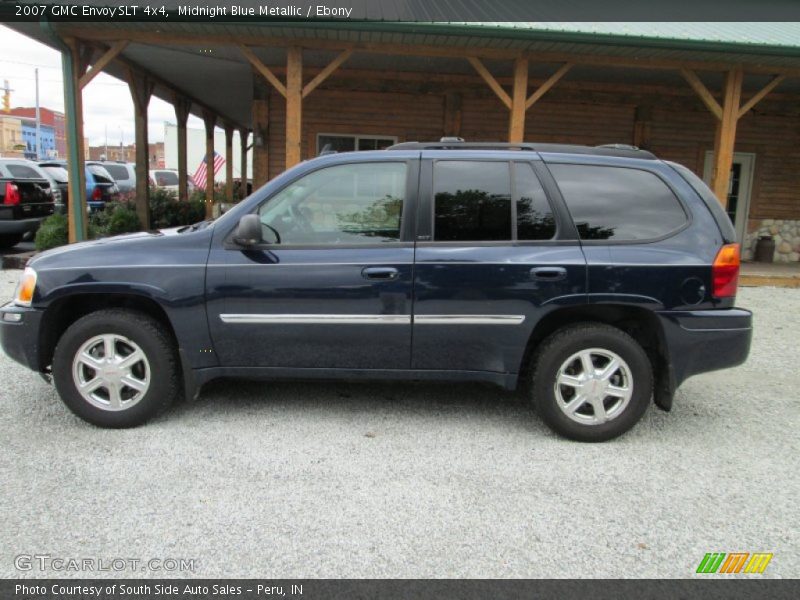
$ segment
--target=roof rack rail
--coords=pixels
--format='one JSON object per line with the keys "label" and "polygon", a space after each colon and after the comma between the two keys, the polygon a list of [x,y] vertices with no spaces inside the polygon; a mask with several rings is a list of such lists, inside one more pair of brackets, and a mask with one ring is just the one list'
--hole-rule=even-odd
{"label": "roof rack rail", "polygon": [[465,142],[460,138],[446,137],[437,142],[403,142],[390,146],[385,150],[487,150],[510,151],[522,151],[569,154],[582,154],[647,159],[653,160],[657,157],[650,152],[628,144],[610,144],[595,146],[547,143],[530,143],[526,142],[514,143],[492,142]]}

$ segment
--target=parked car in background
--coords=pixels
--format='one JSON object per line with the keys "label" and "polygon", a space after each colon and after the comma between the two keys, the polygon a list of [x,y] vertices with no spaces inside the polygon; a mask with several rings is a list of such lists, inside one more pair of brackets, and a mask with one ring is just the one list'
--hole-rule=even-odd
{"label": "parked car in background", "polygon": [[149,171],[150,183],[152,187],[173,191],[177,194],[179,187],[179,175],[177,170],[167,169],[155,169]]}
{"label": "parked car in background", "polygon": [[121,194],[135,193],[136,185],[135,163],[127,163],[120,161],[87,161],[87,164],[92,164],[101,166],[109,173],[117,185]]}
{"label": "parked car in background", "polygon": [[474,144],[462,143],[402,143],[385,150],[333,154],[306,161],[277,177],[218,219],[182,228],[102,240],[37,255],[23,273],[14,301],[0,309],[0,342],[10,358],[52,377],[63,402],[81,418],[104,427],[130,427],[147,421],[181,395],[192,397],[203,383],[218,377],[483,381],[511,390],[521,386],[545,422],[563,436],[582,441],[606,441],[637,424],[651,403],[670,411],[676,389],[691,375],[739,365],[748,357],[752,330],[752,313],[735,307],[740,251],[731,221],[709,188],[691,170],[638,149],[537,144]]}
{"label": "parked car in background", "polygon": [[[92,162],[87,162],[85,169],[86,190],[87,205],[91,211],[104,209],[106,203],[119,200],[120,196],[119,189],[115,181],[103,165],[102,163]],[[62,160],[57,160],[53,161],[46,161],[39,163],[43,168],[62,169],[68,178],[67,162]]]}
{"label": "parked car in background", "polygon": [[55,186],[54,192],[58,190],[58,195],[56,198],[56,204],[61,206],[61,211],[65,213],[68,206],[69,194],[68,173],[65,167],[45,161],[38,163],[42,171],[54,182]]}
{"label": "parked car in background", "polygon": [[20,242],[25,233],[36,231],[43,219],[55,212],[56,200],[53,191],[54,184],[50,177],[34,162],[22,159],[0,159],[0,248],[10,248]]}

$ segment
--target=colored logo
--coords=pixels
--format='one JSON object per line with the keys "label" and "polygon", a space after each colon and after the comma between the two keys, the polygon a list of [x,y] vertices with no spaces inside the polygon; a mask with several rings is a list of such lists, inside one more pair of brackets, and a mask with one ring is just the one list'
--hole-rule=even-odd
{"label": "colored logo", "polygon": [[696,572],[706,574],[716,574],[763,573],[773,557],[773,553],[706,553],[697,568]]}

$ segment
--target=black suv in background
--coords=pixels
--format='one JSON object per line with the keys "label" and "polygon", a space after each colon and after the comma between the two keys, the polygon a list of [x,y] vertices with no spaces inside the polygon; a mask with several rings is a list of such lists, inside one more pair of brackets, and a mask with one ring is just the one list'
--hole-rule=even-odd
{"label": "black suv in background", "polygon": [[564,436],[585,441],[608,440],[630,429],[653,402],[669,411],[675,390],[690,375],[741,364],[749,353],[752,313],[734,307],[740,256],[730,220],[708,188],[690,170],[635,149],[529,144],[401,143],[386,150],[328,155],[302,163],[273,180],[217,220],[183,228],[123,236],[44,253],[32,260],[22,277],[14,301],[0,310],[1,345],[12,358],[53,378],[61,398],[78,416],[103,427],[128,427],[145,422],[181,395],[194,396],[202,384],[216,377],[277,378],[358,378],[478,381],[524,390],[548,425]]}

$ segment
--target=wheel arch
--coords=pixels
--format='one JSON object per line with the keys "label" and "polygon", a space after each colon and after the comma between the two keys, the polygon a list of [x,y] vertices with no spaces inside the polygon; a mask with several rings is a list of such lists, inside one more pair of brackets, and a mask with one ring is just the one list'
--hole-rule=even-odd
{"label": "wheel arch", "polygon": [[533,329],[526,345],[519,371],[521,381],[529,382],[532,358],[537,347],[549,336],[565,326],[586,322],[598,322],[618,328],[634,338],[644,349],[651,361],[654,375],[654,397],[656,405],[667,412],[671,409],[675,386],[675,380],[668,358],[666,340],[662,325],[657,315],[651,310],[631,305],[604,303],[558,308],[550,312],[539,320]]}

